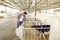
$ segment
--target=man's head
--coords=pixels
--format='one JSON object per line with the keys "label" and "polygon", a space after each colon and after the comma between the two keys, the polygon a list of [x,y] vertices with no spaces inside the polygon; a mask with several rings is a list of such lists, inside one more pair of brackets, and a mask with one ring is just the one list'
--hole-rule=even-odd
{"label": "man's head", "polygon": [[27,14],[27,12],[23,12],[23,15],[26,16]]}

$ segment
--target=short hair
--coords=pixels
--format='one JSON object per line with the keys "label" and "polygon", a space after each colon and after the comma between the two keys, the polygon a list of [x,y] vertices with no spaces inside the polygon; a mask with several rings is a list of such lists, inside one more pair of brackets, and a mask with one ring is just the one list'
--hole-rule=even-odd
{"label": "short hair", "polygon": [[27,12],[25,12],[23,13],[27,15]]}

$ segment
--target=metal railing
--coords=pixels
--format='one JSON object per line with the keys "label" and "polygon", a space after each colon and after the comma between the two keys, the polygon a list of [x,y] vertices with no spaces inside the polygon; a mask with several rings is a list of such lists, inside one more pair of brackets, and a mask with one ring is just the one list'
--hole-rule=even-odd
{"label": "metal railing", "polygon": [[[49,40],[49,33],[50,27],[43,27],[41,26],[42,24],[40,20],[36,20],[36,21],[32,19],[31,19],[27,21],[26,21],[24,29],[24,40]],[[41,27],[31,27],[35,25],[39,26]]]}
{"label": "metal railing", "polygon": [[[35,29],[37,28],[24,28],[24,40],[49,40],[49,32],[44,32],[44,34],[41,30],[45,31],[43,29],[39,28]],[[39,31],[37,30],[42,29]],[[46,29],[45,27],[44,29]],[[49,29],[48,27],[47,29]]]}

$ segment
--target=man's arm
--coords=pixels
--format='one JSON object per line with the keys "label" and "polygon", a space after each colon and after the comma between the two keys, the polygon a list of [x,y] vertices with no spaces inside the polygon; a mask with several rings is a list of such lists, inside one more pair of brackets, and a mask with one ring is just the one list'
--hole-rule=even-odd
{"label": "man's arm", "polygon": [[21,14],[19,14],[17,18],[18,20],[19,21],[21,17]]}

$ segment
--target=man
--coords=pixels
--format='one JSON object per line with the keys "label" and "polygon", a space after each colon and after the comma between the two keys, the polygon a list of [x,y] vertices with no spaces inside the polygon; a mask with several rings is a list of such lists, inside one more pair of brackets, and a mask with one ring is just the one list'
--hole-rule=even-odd
{"label": "man", "polygon": [[23,12],[22,14],[18,15],[18,19],[17,24],[16,34],[19,38],[20,40],[24,40],[24,35],[23,37],[24,33],[24,23],[26,20],[26,18],[27,12]]}
{"label": "man", "polygon": [[18,29],[20,25],[21,26],[26,20],[26,18],[27,12],[23,12],[22,14],[18,15],[17,27]]}

